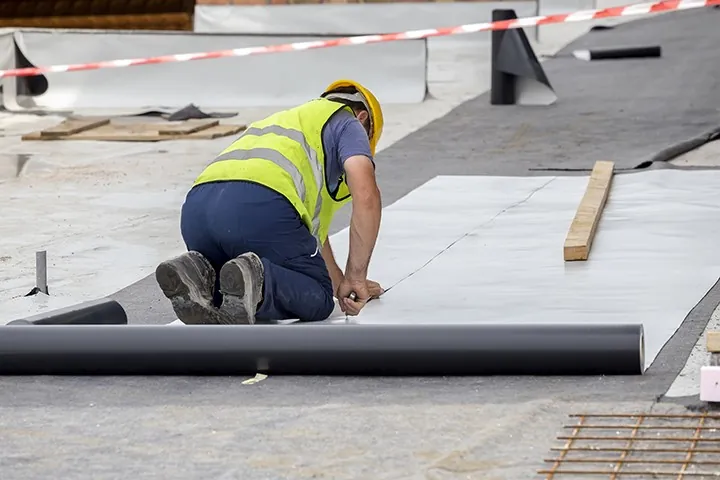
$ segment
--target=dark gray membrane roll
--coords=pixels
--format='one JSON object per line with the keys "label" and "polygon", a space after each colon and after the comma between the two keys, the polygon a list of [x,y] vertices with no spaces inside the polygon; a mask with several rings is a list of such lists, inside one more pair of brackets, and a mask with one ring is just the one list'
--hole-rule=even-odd
{"label": "dark gray membrane roll", "polygon": [[123,325],[127,324],[127,316],[125,311],[121,305],[116,301],[111,299],[103,298],[72,305],[64,308],[43,312],[33,316],[14,320],[7,325],[18,325]]}
{"label": "dark gray membrane roll", "polygon": [[445,325],[296,324],[292,325],[210,326],[75,325],[69,326],[0,326],[0,375],[253,375],[257,373],[303,375],[605,375],[642,374],[644,370],[644,342],[642,325],[497,325],[491,324]]}
{"label": "dark gray membrane roll", "polygon": [[[586,50],[589,60],[626,59],[629,58],[659,58],[662,54],[661,46],[657,45],[652,46],[634,47],[618,48],[596,49]],[[574,51],[574,55],[578,54]]]}

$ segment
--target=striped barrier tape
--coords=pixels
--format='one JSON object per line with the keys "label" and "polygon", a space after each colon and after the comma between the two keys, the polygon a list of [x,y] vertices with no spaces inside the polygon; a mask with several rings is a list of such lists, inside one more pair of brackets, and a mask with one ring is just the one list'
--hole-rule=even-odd
{"label": "striped barrier tape", "polygon": [[551,24],[579,22],[604,18],[633,16],[680,10],[694,9],[720,5],[720,0],[670,0],[650,3],[642,3],[602,9],[578,11],[571,13],[531,17],[493,22],[478,23],[446,28],[417,30],[390,34],[357,36],[326,40],[253,47],[207,52],[177,54],[145,58],[125,59],[79,64],[57,65],[45,67],[33,67],[4,70],[0,70],[0,77],[20,77],[41,75],[45,73],[54,73],[135,66],[243,56],[353,45],[474,33],[485,31],[523,28]]}

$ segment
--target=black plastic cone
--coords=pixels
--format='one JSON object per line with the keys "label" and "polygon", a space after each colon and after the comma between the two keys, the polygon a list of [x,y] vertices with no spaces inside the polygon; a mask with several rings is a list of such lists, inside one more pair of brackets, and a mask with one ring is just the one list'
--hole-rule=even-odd
{"label": "black plastic cone", "polygon": [[[553,88],[533,50],[525,33],[522,29],[492,31],[491,100],[491,104],[498,105],[522,104],[529,105],[548,105],[554,103],[557,98]],[[518,18],[513,9],[503,10],[493,10],[492,21],[498,21],[509,20]]]}

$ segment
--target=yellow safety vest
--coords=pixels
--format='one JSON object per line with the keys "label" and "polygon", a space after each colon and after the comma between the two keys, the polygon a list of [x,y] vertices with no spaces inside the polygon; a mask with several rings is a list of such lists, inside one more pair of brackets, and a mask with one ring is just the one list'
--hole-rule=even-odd
{"label": "yellow safety vest", "polygon": [[351,199],[344,174],[340,177],[337,191],[331,192],[327,189],[325,156],[322,134],[325,125],[335,114],[344,109],[353,112],[350,108],[337,102],[319,98],[294,108],[276,113],[262,120],[253,123],[200,174],[193,186],[209,182],[243,180],[261,184],[285,196],[297,210],[303,222],[321,245],[325,242],[333,216],[337,210]]}

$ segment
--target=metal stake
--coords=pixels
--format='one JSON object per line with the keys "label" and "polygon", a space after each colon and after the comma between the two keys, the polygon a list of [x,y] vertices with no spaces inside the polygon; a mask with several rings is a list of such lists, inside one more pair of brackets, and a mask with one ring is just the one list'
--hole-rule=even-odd
{"label": "metal stake", "polygon": [[45,250],[36,252],[36,286],[40,292],[48,294],[47,275],[47,254]]}

